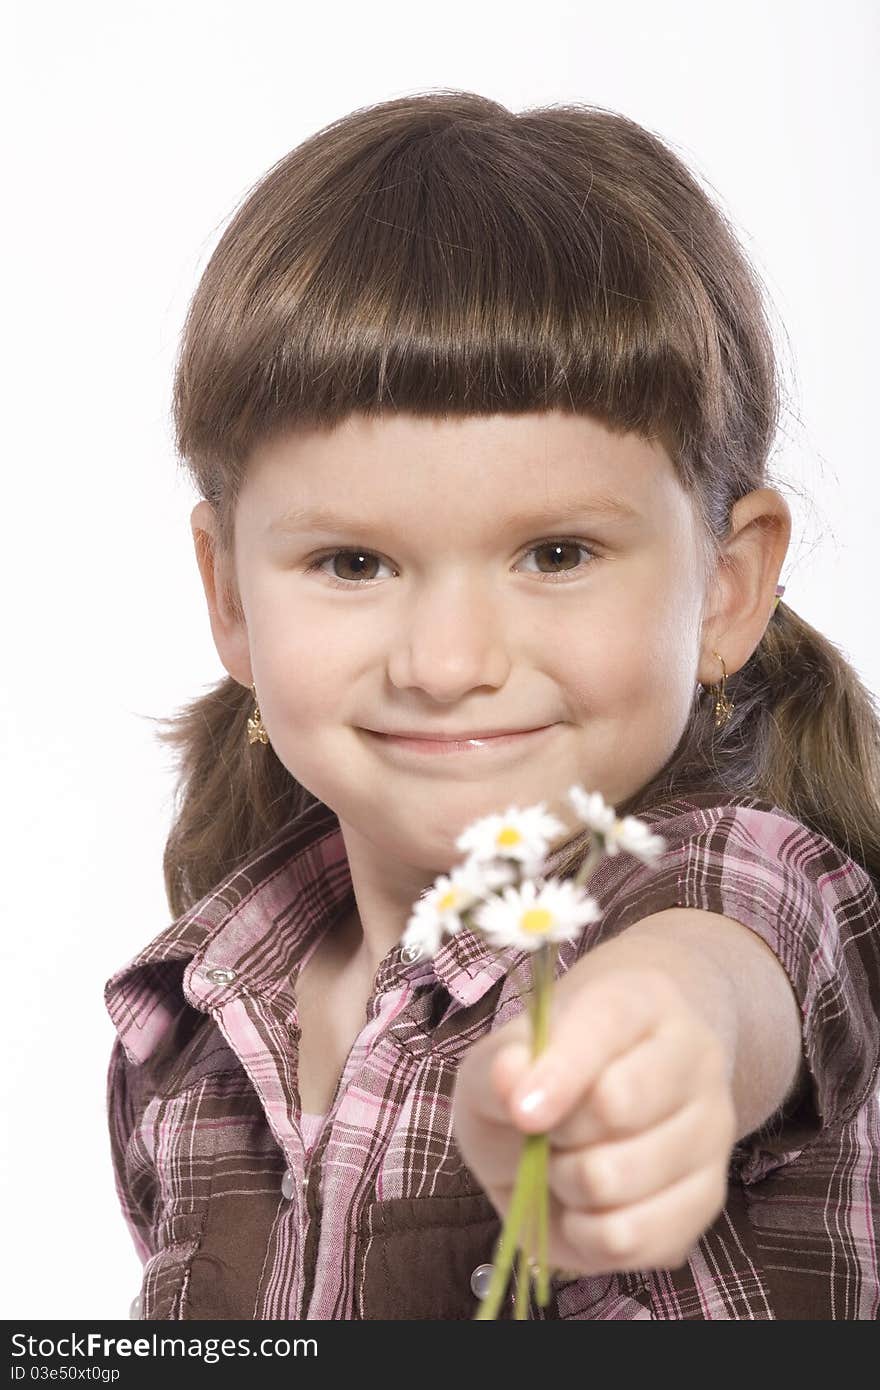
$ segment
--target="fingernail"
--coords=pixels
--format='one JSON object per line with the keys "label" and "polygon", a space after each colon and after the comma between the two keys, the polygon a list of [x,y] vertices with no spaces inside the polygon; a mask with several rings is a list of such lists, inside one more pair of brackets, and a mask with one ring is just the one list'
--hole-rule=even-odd
{"label": "fingernail", "polygon": [[544,1088],[539,1086],[529,1090],[522,1096],[517,1098],[516,1104],[518,1109],[521,1113],[529,1115],[536,1111],[546,1099],[547,1092]]}

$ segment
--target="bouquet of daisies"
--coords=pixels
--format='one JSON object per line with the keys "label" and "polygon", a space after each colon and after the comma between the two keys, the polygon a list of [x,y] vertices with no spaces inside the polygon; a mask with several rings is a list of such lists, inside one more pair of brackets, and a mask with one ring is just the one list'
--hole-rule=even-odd
{"label": "bouquet of daisies", "polygon": [[[555,957],[553,943],[573,940],[601,915],[598,904],[585,889],[586,882],[602,858],[624,852],[652,864],[667,846],[644,822],[629,816],[619,820],[600,794],[574,784],[566,795],[578,821],[593,833],[588,854],[573,880],[546,879],[540,874],[546,858],[571,830],[546,810],[546,802],[523,809],[511,805],[505,812],[475,820],[455,842],[468,857],[437,880],[416,902],[401,943],[413,953],[434,956],[445,935],[453,935],[463,927],[480,932],[494,949],[514,948],[532,953],[532,988],[528,1000],[531,1023],[533,1060],[546,1048]],[[549,1198],[547,1181],[548,1135],[542,1133],[526,1135],[511,1201],[496,1247],[491,1283],[474,1316],[478,1319],[496,1319],[518,1251],[515,1318],[526,1318],[530,1279],[534,1279],[536,1300],[542,1308],[550,1300],[547,1249]]]}

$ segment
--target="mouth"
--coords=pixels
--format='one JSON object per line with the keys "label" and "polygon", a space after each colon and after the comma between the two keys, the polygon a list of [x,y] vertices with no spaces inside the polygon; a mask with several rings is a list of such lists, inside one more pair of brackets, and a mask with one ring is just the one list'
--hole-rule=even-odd
{"label": "mouth", "polygon": [[551,729],[558,727],[555,723],[533,729],[492,736],[480,736],[462,740],[454,739],[418,738],[379,733],[366,729],[362,730],[369,739],[385,750],[420,756],[487,756],[504,748],[517,747],[539,740]]}

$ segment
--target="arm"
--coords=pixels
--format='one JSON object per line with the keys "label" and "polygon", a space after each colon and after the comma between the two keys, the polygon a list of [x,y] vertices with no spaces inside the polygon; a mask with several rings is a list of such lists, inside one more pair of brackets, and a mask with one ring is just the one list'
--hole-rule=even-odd
{"label": "arm", "polygon": [[676,907],[647,916],[582,956],[557,983],[556,989],[569,989],[619,963],[656,968],[671,978],[694,1009],[717,1034],[727,1052],[736,1117],[736,1140],[754,1131],[779,1109],[806,1079],[799,1005],[786,972],[769,946],[757,934],[734,919],[701,909]]}

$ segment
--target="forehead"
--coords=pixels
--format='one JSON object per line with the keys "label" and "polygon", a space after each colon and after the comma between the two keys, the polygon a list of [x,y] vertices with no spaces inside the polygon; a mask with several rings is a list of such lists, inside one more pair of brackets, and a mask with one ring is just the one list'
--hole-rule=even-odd
{"label": "forehead", "polygon": [[668,513],[686,500],[664,445],[633,434],[614,431],[593,417],[552,412],[437,419],[399,413],[377,419],[354,414],[332,429],[292,429],[253,450],[239,501],[239,520],[263,530],[276,525],[320,523],[337,514],[350,518],[435,522],[483,517],[486,524],[527,523],[529,515],[577,506],[620,523]]}

